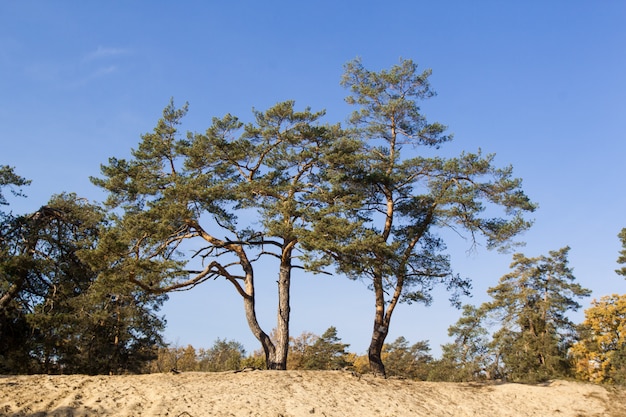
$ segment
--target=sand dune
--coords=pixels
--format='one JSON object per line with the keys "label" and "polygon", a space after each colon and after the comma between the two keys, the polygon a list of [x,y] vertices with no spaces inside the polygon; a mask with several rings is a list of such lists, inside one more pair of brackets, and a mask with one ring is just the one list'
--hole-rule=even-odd
{"label": "sand dune", "polygon": [[180,417],[225,416],[497,416],[557,416],[570,417],[593,416],[626,417],[626,390],[566,381],[557,381],[539,386],[515,384],[466,384],[419,382],[359,376],[343,371],[253,371],[236,373],[193,373],[116,376],[49,376],[45,375],[0,377],[0,416],[157,416]]}

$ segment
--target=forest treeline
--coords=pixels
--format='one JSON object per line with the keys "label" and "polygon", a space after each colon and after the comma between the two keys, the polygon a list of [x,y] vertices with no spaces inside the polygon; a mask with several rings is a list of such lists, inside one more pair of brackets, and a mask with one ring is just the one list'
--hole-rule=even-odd
{"label": "forest treeline", "polygon": [[[441,358],[433,358],[428,340],[412,344],[402,336],[384,346],[382,357],[386,367],[388,377],[428,381],[465,382],[480,382],[499,380],[531,383],[560,378],[571,378],[598,383],[626,384],[626,352],[624,340],[619,338],[626,321],[626,296],[612,295],[595,301],[585,313],[586,321],[574,327],[568,343],[558,344],[556,335],[510,332],[507,327],[494,327],[494,322],[486,320],[488,304],[482,305],[482,311],[471,305],[464,306],[462,318],[448,329],[453,341],[442,346]],[[262,351],[247,353],[241,344],[233,340],[217,339],[209,349],[197,349],[190,345],[183,347],[160,347],[156,359],[147,364],[146,372],[219,372],[240,370],[245,368],[266,369]],[[320,336],[307,331],[290,339],[287,370],[346,370],[362,375],[370,372],[367,355],[360,355],[350,351],[350,345],[343,343],[335,327],[331,326]],[[508,334],[508,339],[503,343],[503,334]]]}
{"label": "forest treeline", "polygon": [[[55,195],[34,213],[16,214],[11,210],[10,199],[23,197],[30,181],[9,165],[0,166],[0,218],[0,373],[109,373],[142,372],[167,369],[180,352],[164,346],[161,334],[166,321],[158,313],[170,292],[188,290],[224,278],[243,302],[247,324],[261,350],[247,358],[235,342],[218,341],[218,347],[187,354],[201,370],[218,370],[239,352],[239,361],[268,369],[332,369],[349,365],[376,375],[445,380],[503,379],[534,382],[568,374],[599,382],[624,382],[626,308],[623,295],[612,295],[594,301],[579,326],[568,320],[568,313],[581,308],[579,300],[591,294],[574,280],[565,247],[537,257],[514,253],[511,269],[489,293],[492,300],[480,306],[463,306],[463,317],[449,329],[454,342],[444,346],[442,359],[431,359],[427,341],[410,346],[406,340],[386,341],[395,309],[400,303],[431,303],[434,288],[443,285],[455,307],[470,292],[471,281],[453,269],[440,232],[448,228],[465,237],[472,247],[507,250],[519,245],[518,236],[533,225],[528,217],[536,208],[509,167],[495,167],[494,157],[479,150],[450,157],[438,150],[453,139],[445,125],[427,120],[420,103],[436,95],[429,82],[431,70],[419,71],[414,61],[402,59],[388,70],[370,71],[357,59],[346,64],[341,84],[349,92],[345,101],[356,109],[345,124],[324,122],[325,111],[297,110],[294,100],[279,103],[264,111],[254,110],[248,123],[231,114],[213,118],[204,134],[179,130],[189,106],[176,107],[171,99],[153,130],[144,134],[127,159],[111,157],[91,183],[107,193],[104,203],[90,202],[71,192]],[[322,336],[289,337],[291,277],[295,269],[367,282],[373,296],[373,328],[365,356],[349,355],[333,328]],[[264,275],[274,273],[278,297],[276,326],[270,331],[257,320],[255,271],[262,260]],[[617,263],[626,264],[626,249],[622,250]],[[626,245],[626,228],[618,236]]]}

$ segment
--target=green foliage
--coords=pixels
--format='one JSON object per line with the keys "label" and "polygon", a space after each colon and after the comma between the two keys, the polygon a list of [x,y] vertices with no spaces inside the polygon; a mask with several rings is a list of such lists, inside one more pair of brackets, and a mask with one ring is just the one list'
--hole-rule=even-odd
{"label": "green foliage", "polygon": [[337,329],[332,325],[315,341],[311,347],[308,357],[303,364],[304,369],[328,370],[337,369],[341,369],[351,364],[347,360],[347,353],[348,344],[343,344],[337,334]]}
{"label": "green foliage", "polygon": [[47,372],[84,373],[139,372],[154,353],[155,346],[160,342],[159,332],[164,324],[152,312],[163,300],[148,298],[116,283],[104,280],[82,257],[94,248],[104,224],[104,215],[100,209],[71,194],[62,194],[51,199],[49,203],[30,215],[14,217],[4,224],[3,254],[0,308],[2,343],[0,354],[0,368],[5,372]]}
{"label": "green foliage", "polygon": [[409,346],[409,342],[403,337],[400,337],[390,344],[386,344],[383,348],[383,359],[385,363],[388,376],[399,377],[421,380],[426,380],[430,372],[431,363],[433,359],[429,352],[430,352],[428,341],[421,341]]}
{"label": "green foliage", "polygon": [[473,381],[498,378],[500,377],[493,354],[489,348],[490,339],[488,330],[484,327],[485,311],[470,305],[464,305],[463,313],[455,325],[449,326],[448,335],[454,338],[453,342],[442,346],[443,356],[436,364],[428,379],[434,380],[457,381]]}
{"label": "green foliage", "polygon": [[575,311],[582,306],[575,299],[588,296],[591,292],[577,284],[567,259],[569,248],[565,247],[557,251],[550,251],[548,256],[528,258],[521,254],[514,254],[512,266],[513,272],[501,277],[499,285],[488,290],[493,300],[482,307],[497,317],[503,327],[495,333],[493,339],[493,349],[501,356],[505,366],[506,376],[512,380],[534,382],[567,375],[569,371],[567,352],[573,341],[575,326],[566,316],[567,311]]}
{"label": "green foliage", "polygon": [[304,332],[297,337],[290,338],[288,364],[288,369],[304,369],[305,362],[308,362],[312,353],[311,350],[313,345],[319,338],[319,336],[310,332]]}
{"label": "green foliage", "polygon": [[[340,197],[329,184],[340,161],[354,150],[339,127],[319,124],[324,112],[296,111],[294,102],[288,101],[276,105],[264,112],[254,111],[254,123],[244,124],[232,115],[216,118],[204,134],[188,134],[184,140],[178,137],[178,126],[187,111],[187,106],[177,110],[171,102],[153,132],[142,136],[142,141],[130,160],[109,159],[109,165],[101,167],[104,178],[93,178],[95,184],[109,191],[108,207],[120,210],[113,228],[100,246],[100,258],[109,260],[111,275],[125,276],[145,290],[163,293],[191,288],[213,278],[222,277],[230,281],[243,299],[249,326],[262,345],[270,368],[284,369],[288,345],[289,291],[295,251],[301,242],[311,241],[316,221],[339,207]],[[256,321],[253,262],[265,256],[280,260],[277,268],[279,301],[278,337],[273,342]],[[196,252],[182,250],[191,247],[200,247]]]}
{"label": "green foliage", "polygon": [[74,357],[63,363],[64,372],[96,374],[109,373],[115,374],[145,372],[148,363],[156,357],[158,347],[163,344],[161,333],[165,323],[156,313],[166,298],[162,295],[155,296],[139,290],[126,282],[112,282],[98,278],[90,286],[84,296],[75,300],[75,310],[85,315],[79,322],[70,324],[67,329],[66,343],[76,349]]}
{"label": "green foliage", "polygon": [[[230,281],[243,298],[249,327],[262,344],[269,368],[283,369],[286,365],[290,305],[289,294],[292,268],[301,266],[318,273],[331,264],[350,277],[371,279],[377,307],[371,353],[383,374],[380,356],[393,310],[398,302],[430,302],[433,286],[444,283],[455,299],[469,290],[469,282],[452,272],[443,241],[437,235],[435,229],[448,226],[467,230],[472,239],[483,234],[489,247],[507,246],[513,236],[531,225],[522,216],[535,208],[521,189],[521,181],[512,177],[512,168],[495,169],[492,155],[483,156],[480,151],[449,159],[426,156],[407,157],[402,148],[408,145],[436,148],[452,139],[442,124],[428,122],[418,103],[435,95],[428,82],[430,71],[417,72],[417,65],[408,59],[386,71],[370,72],[357,60],[346,64],[342,84],[351,91],[346,101],[359,107],[352,117],[353,130],[345,131],[339,126],[319,123],[325,112],[295,111],[294,101],[281,102],[265,111],[253,111],[254,121],[246,124],[231,114],[215,119],[205,133],[180,136],[178,130],[188,106],[177,109],[171,101],[153,132],[145,134],[129,160],[112,158],[102,169],[103,178],[93,178],[94,183],[110,192],[106,205],[116,213],[113,226],[102,238],[97,257],[107,263],[109,277],[126,277],[144,290],[160,293],[191,288],[213,278],[222,277]],[[253,261],[268,255],[277,259],[278,307],[277,337],[272,341],[256,322]]]}
{"label": "green foliage", "polygon": [[[617,262],[622,265],[626,263],[626,228],[623,228],[620,232],[618,236],[620,240],[622,245],[622,249],[619,253],[619,256]],[[626,277],[626,266],[625,266],[615,271],[619,274]]]}
{"label": "green foliage", "polygon": [[15,187],[19,187],[31,184],[31,180],[27,180],[15,173],[14,168],[7,165],[0,165],[0,205],[7,205],[9,204],[3,192],[3,188],[8,187],[13,195],[20,196],[24,196],[20,188],[15,189]]}
{"label": "green foliage", "polygon": [[305,332],[297,338],[291,338],[290,349],[289,369],[322,370],[328,370],[341,369],[352,364],[349,362],[348,344],[343,344],[337,334],[337,330],[334,326],[330,326],[320,337],[310,332]]}
{"label": "green foliage", "polygon": [[615,350],[613,354],[611,359],[612,365],[608,373],[609,379],[615,383],[622,385],[626,385],[626,343],[623,343],[619,348]]}
{"label": "green foliage", "polygon": [[241,368],[250,368],[262,370],[262,369],[266,369],[267,363],[264,354],[262,350],[256,350],[250,355],[242,359],[241,364]]}
{"label": "green foliage", "polygon": [[187,372],[192,371],[198,371],[200,368],[197,351],[193,346],[189,345],[186,347],[163,347],[159,348],[155,359],[150,363],[149,372],[154,373],[163,373],[173,371]]}
{"label": "green foliage", "polygon": [[190,345],[186,347],[164,347],[159,350],[157,358],[150,365],[149,370],[152,372],[169,372],[173,370],[180,372],[191,372],[195,371],[204,372],[218,372],[239,370],[245,367],[250,367],[261,369],[265,366],[265,360],[261,352],[256,352],[252,355],[247,357],[245,350],[241,344],[233,340],[220,339],[218,338],[211,348],[205,349],[201,348],[197,349]]}
{"label": "green foliage", "polygon": [[199,363],[199,371],[205,371],[216,372],[241,369],[243,366],[242,364],[245,357],[245,350],[241,344],[233,340],[229,341],[218,338],[210,349],[200,350],[198,355]]}

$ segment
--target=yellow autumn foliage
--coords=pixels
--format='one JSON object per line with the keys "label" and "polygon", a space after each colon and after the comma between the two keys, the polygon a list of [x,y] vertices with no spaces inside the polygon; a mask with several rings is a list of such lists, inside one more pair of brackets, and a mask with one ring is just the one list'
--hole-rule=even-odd
{"label": "yellow autumn foliage", "polygon": [[585,310],[585,319],[582,325],[581,334],[581,340],[571,347],[570,353],[574,360],[577,376],[582,379],[597,383],[608,382],[614,382],[615,375],[623,373],[626,369],[626,363],[623,363],[623,355],[617,356],[619,352],[623,354],[626,349],[626,295],[613,294],[591,302],[591,307]]}

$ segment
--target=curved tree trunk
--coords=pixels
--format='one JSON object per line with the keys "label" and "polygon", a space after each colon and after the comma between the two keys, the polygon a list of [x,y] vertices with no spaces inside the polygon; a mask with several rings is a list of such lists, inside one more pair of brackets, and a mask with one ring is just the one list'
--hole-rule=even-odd
{"label": "curved tree trunk", "polygon": [[384,364],[382,360],[382,351],[388,331],[388,329],[382,325],[375,324],[375,326],[368,351],[368,358],[371,372],[376,376],[386,378],[386,372]]}
{"label": "curved tree trunk", "polygon": [[248,325],[253,334],[261,344],[265,356],[265,360],[267,369],[274,369],[273,366],[276,360],[277,351],[275,346],[268,334],[263,331],[258,321],[256,314],[255,289],[254,282],[254,270],[244,250],[240,247],[237,251],[241,264],[245,272],[244,287],[244,294],[241,294],[243,298],[246,318]]}
{"label": "curved tree trunk", "polygon": [[253,334],[261,344],[265,357],[266,365],[270,370],[270,365],[274,360],[276,353],[276,349],[269,335],[263,331],[258,322],[255,307],[255,298],[253,278],[252,274],[246,273],[245,288],[246,295],[243,297],[245,314],[248,325]]}
{"label": "curved tree trunk", "polygon": [[[266,366],[269,369],[286,369],[286,352],[284,361],[285,368],[277,368],[275,364],[278,362],[277,357],[281,357],[282,353],[275,345],[268,334],[262,330],[256,315],[256,307],[254,277],[254,270],[252,265],[243,246],[238,244],[231,244],[228,249],[235,253],[244,272],[244,277],[243,288],[236,278],[228,274],[223,267],[218,268],[218,272],[233,284],[243,299],[245,315],[249,327],[254,336],[261,344],[265,356]],[[192,227],[200,232],[201,236],[208,242],[215,245],[226,246],[224,242],[215,238],[204,231],[197,222],[191,222]]]}
{"label": "curved tree trunk", "polygon": [[386,323],[385,308],[385,304],[383,284],[381,275],[376,275],[373,280],[376,310],[374,320],[374,326],[368,352],[369,363],[371,372],[376,376],[381,376],[386,379],[386,373],[382,358],[382,350],[388,331],[388,323]]}

